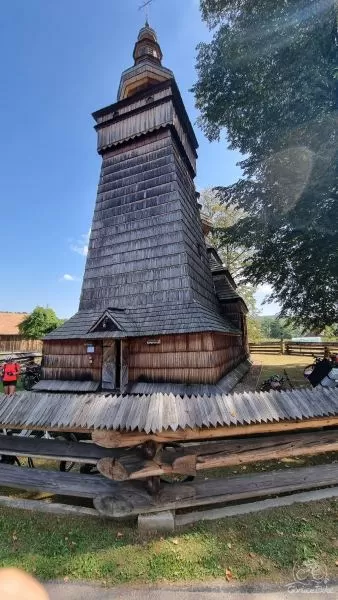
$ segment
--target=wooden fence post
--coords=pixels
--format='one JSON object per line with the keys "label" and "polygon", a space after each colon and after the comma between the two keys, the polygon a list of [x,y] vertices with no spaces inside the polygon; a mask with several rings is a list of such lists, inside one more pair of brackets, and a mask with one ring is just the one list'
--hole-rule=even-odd
{"label": "wooden fence post", "polygon": [[280,343],[280,353],[283,355],[285,352],[285,345],[284,340],[285,339],[281,338]]}

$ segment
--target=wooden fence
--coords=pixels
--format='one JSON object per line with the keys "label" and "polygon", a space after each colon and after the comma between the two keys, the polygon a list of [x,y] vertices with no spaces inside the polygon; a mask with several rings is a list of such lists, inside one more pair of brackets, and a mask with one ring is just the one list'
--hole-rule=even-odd
{"label": "wooden fence", "polygon": [[20,335],[0,335],[0,353],[33,352],[42,352],[42,340],[29,340],[25,339]]}
{"label": "wooden fence", "polygon": [[253,343],[249,343],[249,348],[251,353],[255,353],[274,354],[281,354],[283,353],[282,346],[282,342],[280,341],[262,341],[264,342]]}
{"label": "wooden fence", "polygon": [[314,355],[319,356],[323,356],[325,348],[329,349],[332,354],[338,354],[338,341],[332,342],[299,342],[285,341],[285,353],[291,355],[299,355],[310,356]]}
{"label": "wooden fence", "polygon": [[330,352],[334,354],[338,352],[338,341],[330,342],[294,342],[290,340],[283,341],[266,341],[255,343],[249,343],[249,348],[251,353],[270,354],[284,354],[291,355],[312,356],[314,355],[319,356],[323,356],[325,348],[329,348]]}

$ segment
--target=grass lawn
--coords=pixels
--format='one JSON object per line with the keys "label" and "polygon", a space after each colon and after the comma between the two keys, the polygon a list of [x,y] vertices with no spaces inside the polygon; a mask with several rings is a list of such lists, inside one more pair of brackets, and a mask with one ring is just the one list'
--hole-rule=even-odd
{"label": "grass lawn", "polygon": [[[17,391],[22,391],[24,390],[23,385],[21,380],[20,378],[17,384]],[[3,384],[0,380],[0,393],[3,393]]]}
{"label": "grass lawn", "polygon": [[8,509],[0,509],[0,566],[19,566],[43,580],[62,578],[97,581],[109,585],[125,583],[171,582],[217,578],[224,578],[228,569],[238,581],[248,581],[256,579],[275,581],[292,581],[292,568],[306,560],[314,559],[327,567],[330,576],[338,575],[338,502],[332,500],[266,511],[252,516],[235,517],[198,525],[172,535],[139,536],[133,523],[127,525],[87,518],[69,518],[26,513]]}
{"label": "grass lawn", "polygon": [[303,374],[304,367],[312,363],[313,359],[310,357],[305,356],[273,355],[253,353],[252,352],[251,357],[254,362],[262,365],[262,371],[259,379],[258,386],[266,379],[275,374],[284,375],[284,369],[285,369],[292,383],[296,387],[308,387],[309,385]]}
{"label": "grass lawn", "polygon": [[[172,534],[154,534],[147,536],[138,534],[134,521],[126,522],[37,514],[0,507],[0,566],[16,566],[24,569],[43,580],[55,579],[84,580],[100,582],[105,585],[204,580],[231,577],[240,581],[264,580],[278,582],[293,582],[293,566],[313,559],[326,566],[330,577],[338,576],[338,500],[327,500],[266,511],[260,513],[194,525]],[[253,355],[254,361],[263,365],[260,381],[275,373],[282,374],[285,367],[294,385],[306,384],[302,373],[304,366],[312,360],[308,358],[271,355]],[[226,474],[287,468],[337,460],[337,452],[320,456],[297,459],[291,462],[273,461],[203,473],[203,477],[214,477]],[[35,498],[37,494],[2,489],[0,493]]]}

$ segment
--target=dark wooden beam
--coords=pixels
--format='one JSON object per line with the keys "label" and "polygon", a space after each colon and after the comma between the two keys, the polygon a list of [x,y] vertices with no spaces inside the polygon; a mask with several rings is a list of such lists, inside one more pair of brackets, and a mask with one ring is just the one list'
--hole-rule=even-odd
{"label": "dark wooden beam", "polygon": [[151,497],[143,492],[141,487],[133,494],[127,491],[128,483],[116,484],[121,492],[110,497],[106,495],[94,499],[94,506],[101,514],[112,517],[123,517],[144,513],[206,505],[210,505],[277,495],[297,491],[336,485],[338,481],[338,464],[266,472],[252,475],[233,476],[204,481],[198,479],[188,484],[168,485],[161,490],[158,496]]}
{"label": "dark wooden beam", "polygon": [[98,461],[98,468],[102,475],[117,481],[121,481],[176,474],[187,475],[195,475],[199,471],[245,464],[256,463],[260,461],[273,460],[289,457],[299,457],[329,452],[338,451],[338,431],[333,431],[291,434],[269,437],[234,440],[212,443],[204,442],[183,447],[175,447],[158,453],[151,461],[145,460],[136,452],[129,452],[117,459],[105,458]]}
{"label": "dark wooden beam", "polygon": [[61,439],[48,439],[32,437],[23,437],[16,435],[0,435],[0,454],[15,456],[34,457],[55,460],[94,464],[103,457],[118,458],[126,451],[113,449],[109,450],[100,447],[93,443],[69,441],[62,439],[62,431],[59,435]]}

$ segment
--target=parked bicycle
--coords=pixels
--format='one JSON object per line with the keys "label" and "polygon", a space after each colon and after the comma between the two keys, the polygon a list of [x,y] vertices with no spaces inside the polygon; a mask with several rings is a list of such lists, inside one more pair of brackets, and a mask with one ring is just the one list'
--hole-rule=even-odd
{"label": "parked bicycle", "polygon": [[25,370],[21,377],[24,389],[28,391],[31,391],[34,385],[36,384],[41,380],[42,372],[41,366],[34,363],[30,365],[27,365]]}
{"label": "parked bicycle", "polygon": [[286,379],[282,376],[278,375],[274,375],[268,378],[269,379],[264,380],[260,388],[260,391],[268,392],[271,391],[283,391],[287,389],[287,384]]}
{"label": "parked bicycle", "polygon": [[[31,436],[37,438],[43,437],[49,434],[42,431],[24,431],[12,429],[4,429],[0,430],[0,434],[8,436],[19,435]],[[23,465],[18,456],[5,454],[0,454],[0,464],[16,465],[22,467]],[[30,468],[35,468],[34,462],[31,457],[27,457],[27,466]]]}

